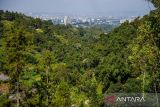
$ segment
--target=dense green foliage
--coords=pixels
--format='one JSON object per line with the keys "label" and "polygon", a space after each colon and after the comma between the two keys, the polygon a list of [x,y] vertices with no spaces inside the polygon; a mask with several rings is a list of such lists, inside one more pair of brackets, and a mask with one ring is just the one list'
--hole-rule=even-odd
{"label": "dense green foliage", "polygon": [[[43,21],[39,19],[34,19],[25,15],[6,11],[7,12],[0,11],[0,72],[9,76],[9,81],[0,81],[0,106],[21,106],[28,107],[32,106],[41,107],[45,106],[54,107],[89,107],[95,107],[104,106],[103,98],[105,93],[126,92],[138,92],[140,93],[145,92],[156,93],[160,92],[160,20],[159,0],[152,0],[156,3],[157,9],[142,18],[137,18],[133,23],[126,22],[119,27],[115,28],[112,32],[105,34],[98,28],[75,28],[71,26],[54,25],[49,21]],[[9,88],[8,92],[2,90],[5,86]]]}

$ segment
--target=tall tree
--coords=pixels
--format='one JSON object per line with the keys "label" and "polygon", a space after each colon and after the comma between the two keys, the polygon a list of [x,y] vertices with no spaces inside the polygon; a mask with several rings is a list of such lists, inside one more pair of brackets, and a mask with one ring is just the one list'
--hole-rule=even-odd
{"label": "tall tree", "polygon": [[7,68],[11,78],[12,89],[11,92],[12,93],[16,94],[16,99],[17,105],[16,103],[17,107],[21,106],[20,105],[20,97],[21,99],[20,92],[20,84],[19,80],[21,72],[23,71],[23,67],[25,66],[24,55],[26,47],[28,44],[27,35],[24,29],[22,28],[17,28],[13,25],[9,30],[10,30],[9,32],[5,33],[4,37],[6,42],[5,47],[5,51],[7,58]]}

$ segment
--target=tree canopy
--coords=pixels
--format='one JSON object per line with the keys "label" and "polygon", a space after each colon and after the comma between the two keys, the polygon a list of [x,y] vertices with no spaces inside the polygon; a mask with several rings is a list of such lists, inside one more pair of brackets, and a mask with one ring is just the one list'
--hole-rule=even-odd
{"label": "tree canopy", "polygon": [[156,93],[160,92],[160,17],[160,12],[159,8],[160,2],[159,0],[152,0],[153,3],[157,8],[142,18],[138,18],[130,23],[128,21],[116,28],[106,34],[100,29],[96,27],[90,28],[76,28],[69,25],[68,26],[58,25],[53,25],[50,21],[46,21],[36,18],[29,17],[22,14],[6,11],[0,11],[0,73],[8,76],[10,78],[6,81],[0,80],[0,106],[24,106],[28,107],[32,106],[62,107],[101,107],[105,106],[104,97],[107,93],[145,93]]}

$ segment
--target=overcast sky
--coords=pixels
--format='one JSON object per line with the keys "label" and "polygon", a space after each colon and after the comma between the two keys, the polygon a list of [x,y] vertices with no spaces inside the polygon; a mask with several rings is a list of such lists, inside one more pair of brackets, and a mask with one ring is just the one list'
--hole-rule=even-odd
{"label": "overcast sky", "polygon": [[[54,14],[61,13],[68,15],[66,14],[85,15],[103,15],[122,16],[134,16],[143,15],[149,12],[149,8],[147,2],[144,1],[146,0],[0,0],[0,9],[7,10],[25,12],[45,12]],[[151,6],[152,8],[152,5]]]}

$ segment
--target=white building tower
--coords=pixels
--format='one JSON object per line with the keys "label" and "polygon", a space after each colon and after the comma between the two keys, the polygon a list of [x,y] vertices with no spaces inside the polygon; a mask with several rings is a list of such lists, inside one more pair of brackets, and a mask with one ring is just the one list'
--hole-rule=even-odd
{"label": "white building tower", "polygon": [[64,24],[66,25],[71,24],[71,20],[70,17],[66,16],[64,18]]}

